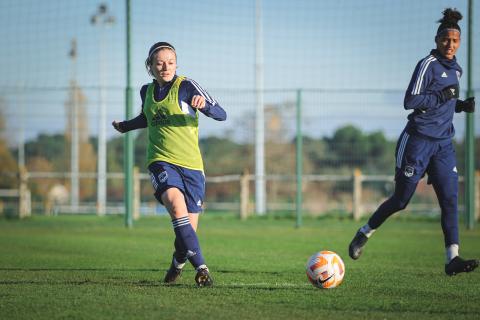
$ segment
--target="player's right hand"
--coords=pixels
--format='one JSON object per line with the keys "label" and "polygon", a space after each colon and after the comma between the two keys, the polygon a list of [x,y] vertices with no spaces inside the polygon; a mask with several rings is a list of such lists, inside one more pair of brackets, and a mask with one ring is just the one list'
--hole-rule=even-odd
{"label": "player's right hand", "polygon": [[459,86],[457,85],[451,85],[446,87],[441,90],[440,94],[442,98],[443,102],[445,102],[451,99],[460,97],[459,96]]}
{"label": "player's right hand", "polygon": [[124,133],[125,132],[121,126],[120,127],[120,122],[118,122],[114,120],[112,123],[112,125],[115,129],[116,130],[121,133]]}

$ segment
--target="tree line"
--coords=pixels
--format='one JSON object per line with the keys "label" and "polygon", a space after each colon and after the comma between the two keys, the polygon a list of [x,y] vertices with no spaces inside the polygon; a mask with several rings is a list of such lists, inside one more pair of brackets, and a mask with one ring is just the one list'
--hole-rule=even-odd
{"label": "tree line", "polygon": [[[346,125],[334,131],[331,136],[326,136],[321,138],[303,137],[303,174],[350,174],[354,168],[359,168],[366,174],[392,174],[394,169],[394,156],[396,141],[387,139],[381,131],[367,133],[352,125]],[[209,136],[200,139],[200,146],[204,159],[206,176],[216,176],[241,173],[247,170],[253,174],[255,170],[254,156],[255,150],[253,142],[240,142],[228,137]],[[26,171],[55,172],[70,172],[70,136],[62,134],[41,134],[25,144]],[[269,138],[265,146],[266,173],[277,175],[295,175],[295,137],[289,140]],[[14,188],[18,187],[17,171],[17,159],[18,150],[8,148],[5,140],[0,138],[0,176],[0,188]],[[107,164],[108,172],[123,172],[123,137],[120,135],[108,141],[107,150]],[[90,138],[80,145],[80,172],[96,172],[96,162],[97,138]],[[57,183],[63,184],[69,189],[69,179],[36,179],[29,184],[34,199],[44,198],[50,187]],[[145,165],[147,139],[145,130],[141,130],[135,139],[135,165],[139,167],[141,172],[147,172]],[[95,179],[81,179],[80,197],[82,201],[95,201],[96,193]],[[113,199],[123,199],[123,181],[108,179],[108,198]],[[463,172],[464,163],[463,154],[463,143],[456,145],[459,173]],[[476,168],[480,168],[480,138],[476,138]],[[141,191],[146,195],[152,194],[150,186],[144,186]],[[0,121],[0,132],[4,122]]]}

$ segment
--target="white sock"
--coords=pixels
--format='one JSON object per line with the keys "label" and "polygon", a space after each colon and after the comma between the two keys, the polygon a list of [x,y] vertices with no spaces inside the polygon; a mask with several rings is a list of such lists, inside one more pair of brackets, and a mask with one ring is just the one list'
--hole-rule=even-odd
{"label": "white sock", "polygon": [[206,269],[208,272],[208,267],[204,264],[201,265],[196,268],[196,270],[197,272],[201,270],[202,269]]}
{"label": "white sock", "polygon": [[179,263],[175,258],[174,256],[173,258],[173,263],[176,269],[183,269],[183,268],[185,265],[185,263]]}
{"label": "white sock", "polygon": [[366,224],[360,228],[360,232],[362,232],[368,239],[376,230],[377,229],[372,229],[368,224],[368,223]]}
{"label": "white sock", "polygon": [[459,255],[459,245],[457,244],[451,244],[450,246],[446,247],[446,262],[447,264],[453,259]]}

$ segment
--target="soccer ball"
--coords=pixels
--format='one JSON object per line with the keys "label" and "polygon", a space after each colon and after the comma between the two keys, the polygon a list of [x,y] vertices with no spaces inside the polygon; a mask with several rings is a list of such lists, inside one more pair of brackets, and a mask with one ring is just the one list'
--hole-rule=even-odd
{"label": "soccer ball", "polygon": [[306,269],[306,273],[309,280],[315,287],[327,289],[335,288],[342,283],[345,273],[345,267],[343,262],[339,255],[332,251],[320,251],[311,256],[307,262]]}

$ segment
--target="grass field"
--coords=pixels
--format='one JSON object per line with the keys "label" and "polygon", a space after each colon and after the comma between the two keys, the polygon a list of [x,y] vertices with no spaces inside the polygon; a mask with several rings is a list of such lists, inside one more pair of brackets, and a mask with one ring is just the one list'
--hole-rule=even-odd
{"label": "grass field", "polygon": [[[480,271],[448,278],[443,272],[444,254],[440,222],[405,219],[391,219],[374,235],[361,259],[353,262],[347,255],[347,245],[360,224],[346,219],[305,219],[303,228],[294,229],[294,221],[289,219],[257,218],[242,222],[231,216],[206,214],[201,220],[199,235],[205,256],[215,281],[214,288],[195,288],[193,269],[189,265],[178,285],[166,286],[161,281],[170,261],[173,237],[169,219],[165,217],[143,218],[130,230],[124,229],[122,217],[70,216],[45,217],[37,216],[24,220],[0,220],[0,319],[230,319],[478,319],[480,312]],[[308,256],[322,249],[334,250],[343,257],[346,267],[344,283],[338,288],[330,290],[316,289],[308,283],[304,269]],[[461,230],[461,254],[466,257],[480,257],[480,229],[472,231]]]}

